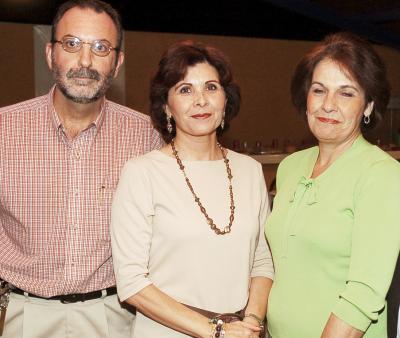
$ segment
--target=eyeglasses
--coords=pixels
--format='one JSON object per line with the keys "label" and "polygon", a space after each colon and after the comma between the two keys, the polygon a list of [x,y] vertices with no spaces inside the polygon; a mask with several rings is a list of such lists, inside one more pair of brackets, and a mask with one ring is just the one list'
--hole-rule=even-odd
{"label": "eyeglasses", "polygon": [[71,36],[64,36],[61,41],[59,40],[53,40],[52,43],[60,43],[65,51],[71,53],[75,53],[81,50],[82,46],[86,44],[90,45],[90,50],[96,55],[102,57],[109,55],[112,50],[118,51],[120,48],[112,47],[110,42],[107,40],[101,39],[103,40],[96,40],[92,42],[83,41],[77,37]]}

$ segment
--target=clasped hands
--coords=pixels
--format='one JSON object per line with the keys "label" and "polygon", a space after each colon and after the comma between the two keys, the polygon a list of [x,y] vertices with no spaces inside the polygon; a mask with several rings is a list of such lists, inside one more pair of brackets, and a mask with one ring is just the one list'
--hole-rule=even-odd
{"label": "clasped hands", "polygon": [[224,324],[225,335],[224,338],[259,338],[259,333],[261,332],[261,328],[256,320],[250,317],[246,317],[241,321],[237,321],[229,323]]}

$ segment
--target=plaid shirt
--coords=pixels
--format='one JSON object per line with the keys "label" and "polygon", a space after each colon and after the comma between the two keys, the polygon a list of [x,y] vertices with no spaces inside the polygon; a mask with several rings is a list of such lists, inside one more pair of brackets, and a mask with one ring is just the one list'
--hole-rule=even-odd
{"label": "plaid shirt", "polygon": [[53,88],[49,94],[0,109],[0,277],[27,292],[46,297],[63,294],[84,293],[115,285],[111,255],[109,228],[112,198],[118,181],[121,167],[130,158],[138,156],[162,145],[161,137],[152,127],[148,116],[112,102],[105,100],[100,114],[96,121],[71,141],[67,138],[60,120],[52,106]]}

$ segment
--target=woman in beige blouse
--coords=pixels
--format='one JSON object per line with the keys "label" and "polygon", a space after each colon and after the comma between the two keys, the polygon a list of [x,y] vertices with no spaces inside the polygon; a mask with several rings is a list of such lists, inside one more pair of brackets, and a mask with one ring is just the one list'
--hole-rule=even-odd
{"label": "woman in beige blouse", "polygon": [[[167,143],[165,147],[128,162],[124,167],[113,204],[111,229],[113,255],[119,298],[137,307],[138,312],[132,338],[177,337],[259,337],[261,321],[265,316],[267,300],[273,277],[272,259],[262,230],[269,210],[266,188],[260,164],[249,157],[224,148],[218,143],[217,135],[226,130],[231,119],[238,113],[240,102],[239,88],[233,81],[230,65],[223,54],[217,49],[189,41],[173,44],[164,54],[151,84],[151,118]],[[208,320],[218,313],[233,313],[244,309],[244,321],[214,324]]]}

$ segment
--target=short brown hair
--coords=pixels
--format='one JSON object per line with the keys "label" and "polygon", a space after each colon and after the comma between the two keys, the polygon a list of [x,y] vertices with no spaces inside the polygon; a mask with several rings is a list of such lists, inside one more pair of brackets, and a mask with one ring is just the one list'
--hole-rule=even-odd
{"label": "short brown hair", "polygon": [[348,72],[363,90],[365,94],[366,104],[374,101],[374,109],[371,115],[371,121],[370,126],[375,125],[382,117],[385,112],[390,96],[390,86],[387,78],[385,65],[370,43],[356,35],[349,32],[337,32],[328,36],[301,59],[296,68],[291,83],[291,90],[292,102],[301,115],[305,115],[307,107],[307,96],[310,88],[314,70],[318,63],[325,59],[330,59],[336,62]]}
{"label": "short brown hair", "polygon": [[108,15],[114,23],[117,30],[117,45],[115,49],[119,52],[122,46],[123,34],[123,30],[121,22],[120,16],[116,10],[110,5],[100,0],[69,0],[60,5],[60,7],[58,8],[52,23],[51,38],[51,42],[54,42],[56,39],[56,32],[58,24],[61,19],[66,12],[71,9],[77,7],[83,9],[90,9],[98,13],[104,13]]}
{"label": "short brown hair", "polygon": [[167,102],[169,89],[185,77],[188,68],[197,64],[207,62],[217,70],[221,85],[224,89],[227,101],[225,109],[225,126],[223,131],[219,126],[216,131],[218,135],[229,128],[229,123],[239,112],[241,99],[239,86],[234,82],[230,63],[224,54],[219,50],[213,47],[189,40],[184,40],[172,44],[164,53],[159,63],[158,69],[151,82],[150,89],[150,113],[152,121],[155,127],[161,134],[168,144],[176,134],[174,121],[171,121],[174,127],[171,134],[168,133],[166,115],[164,108]]}

